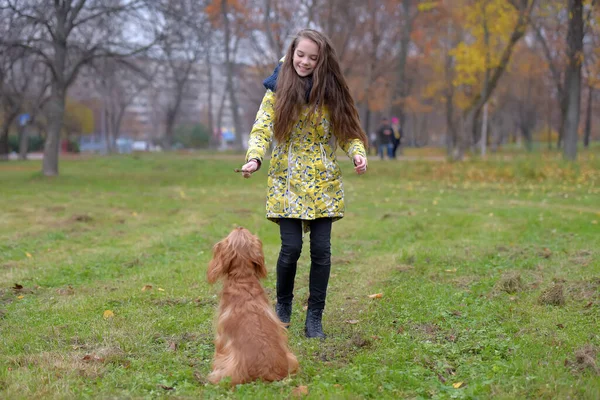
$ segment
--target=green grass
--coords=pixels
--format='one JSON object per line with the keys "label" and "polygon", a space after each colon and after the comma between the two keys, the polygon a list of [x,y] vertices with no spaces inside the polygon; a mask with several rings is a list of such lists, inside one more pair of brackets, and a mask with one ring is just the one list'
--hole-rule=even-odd
{"label": "green grass", "polygon": [[[334,224],[332,241],[333,263],[324,327],[329,338],[322,342],[303,338],[304,305],[308,295],[309,252],[306,244],[299,266],[289,344],[301,363],[301,372],[283,382],[246,384],[235,388],[205,384],[213,353],[213,320],[219,287],[206,284],[205,273],[213,245],[240,224],[261,237],[270,274],[264,284],[272,299],[274,294],[274,266],[279,248],[279,228],[264,218],[266,167],[248,181],[231,171],[241,162],[234,157],[151,155],[62,160],[59,178],[40,177],[39,162],[11,162],[0,165],[0,398],[289,398],[299,386],[307,386],[309,398],[600,398],[600,357],[592,352],[586,360],[575,355],[584,348],[600,350],[600,152],[594,150],[581,153],[578,165],[562,163],[560,155],[515,156],[504,162],[501,156],[455,164],[437,161],[381,162],[373,158],[367,176],[355,176],[347,159],[343,163],[348,216]],[[561,306],[539,304],[539,295],[556,284],[562,285],[566,302]],[[503,281],[510,275],[520,278],[516,293],[502,291]],[[103,319],[106,309],[115,313],[113,318]],[[382,298],[367,297],[381,292]]]}

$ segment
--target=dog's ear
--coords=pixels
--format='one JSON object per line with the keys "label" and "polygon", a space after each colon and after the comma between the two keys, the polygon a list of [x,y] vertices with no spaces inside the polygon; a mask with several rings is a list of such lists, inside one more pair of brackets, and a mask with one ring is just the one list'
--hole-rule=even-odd
{"label": "dog's ear", "polygon": [[214,283],[228,272],[232,261],[231,256],[227,250],[224,241],[220,241],[213,248],[213,257],[209,263],[207,274],[207,279],[210,284]]}
{"label": "dog's ear", "polygon": [[267,277],[267,272],[264,259],[264,253],[262,247],[262,242],[257,238],[255,238],[256,242],[252,248],[252,252],[251,259],[252,257],[252,262],[255,268],[255,273],[258,278],[262,279]]}

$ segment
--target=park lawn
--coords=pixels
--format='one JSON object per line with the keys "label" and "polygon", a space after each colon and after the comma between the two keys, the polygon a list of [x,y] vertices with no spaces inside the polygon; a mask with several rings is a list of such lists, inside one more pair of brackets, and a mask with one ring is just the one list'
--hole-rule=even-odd
{"label": "park lawn", "polygon": [[244,157],[202,155],[151,154],[62,160],[59,178],[44,178],[39,174],[40,162],[11,162],[0,165],[0,398],[282,398],[305,395],[309,398],[600,398],[600,151],[583,152],[577,165],[565,164],[554,154],[502,157],[451,164],[441,161],[372,162],[365,176],[354,175],[349,161],[342,159],[348,215],[334,224],[332,240],[332,275],[324,320],[325,342],[303,338],[304,306],[308,295],[309,248],[306,244],[299,264],[289,345],[300,360],[301,372],[282,382],[246,384],[234,388],[206,384],[213,353],[213,321],[219,287],[206,284],[205,273],[213,245],[240,224],[262,238],[269,275],[264,285],[274,299],[274,267],[278,252],[279,234],[277,226],[263,218],[267,165],[248,181],[233,172]]}

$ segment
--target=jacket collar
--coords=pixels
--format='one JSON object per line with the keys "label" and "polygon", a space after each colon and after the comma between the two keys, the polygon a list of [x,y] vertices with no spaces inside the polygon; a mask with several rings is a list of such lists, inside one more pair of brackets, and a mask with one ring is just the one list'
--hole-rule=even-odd
{"label": "jacket collar", "polygon": [[[263,84],[266,89],[276,92],[276,85],[279,72],[285,58],[282,58],[270,76],[263,80]],[[308,79],[308,86],[305,95],[306,102],[309,102],[310,94],[312,89],[313,83],[312,75],[306,79]]]}

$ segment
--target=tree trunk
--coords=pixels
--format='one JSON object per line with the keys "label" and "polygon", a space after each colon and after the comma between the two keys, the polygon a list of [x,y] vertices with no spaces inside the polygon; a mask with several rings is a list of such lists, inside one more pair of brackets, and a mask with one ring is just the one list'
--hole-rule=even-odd
{"label": "tree trunk", "polygon": [[42,172],[46,176],[57,176],[59,172],[58,167],[61,130],[63,125],[65,110],[66,94],[64,88],[57,83],[53,85],[51,97],[48,103],[48,129],[44,147],[44,151]]}
{"label": "tree trunk", "polygon": [[[565,134],[565,128],[567,116],[567,112],[568,94],[567,90],[563,90],[563,96],[560,100],[559,104],[560,110],[560,122],[557,141],[557,149],[560,149],[562,146]],[[564,83],[567,84],[567,82]]]}
{"label": "tree trunk", "polygon": [[176,117],[176,112],[172,108],[168,108],[167,112],[165,124],[165,133],[164,144],[165,148],[171,150],[173,145],[174,133],[174,128]]}
{"label": "tree trunk", "polygon": [[585,128],[584,139],[584,147],[587,148],[589,147],[590,138],[591,134],[592,112],[593,94],[593,87],[589,85],[588,90],[588,98],[586,112]]}
{"label": "tree trunk", "polygon": [[9,157],[9,151],[10,153],[8,137],[10,124],[3,123],[2,131],[0,134],[0,161],[8,161]]}
{"label": "tree trunk", "polygon": [[207,115],[208,119],[208,126],[210,134],[209,144],[209,148],[214,149],[218,148],[218,139],[215,134],[215,129],[213,115],[213,80],[210,48],[206,52],[206,62],[208,86],[208,97],[207,101],[208,105],[208,111]]}
{"label": "tree trunk", "polygon": [[487,102],[484,106],[483,111],[482,125],[481,132],[481,156],[484,157],[486,156],[487,137],[488,119],[488,104]]}
{"label": "tree trunk", "polygon": [[406,76],[406,67],[409,47],[413,26],[413,18],[410,14],[411,0],[402,0],[402,10],[404,15],[403,22],[402,33],[399,42],[400,48],[398,59],[396,78],[396,84],[393,99],[393,103],[391,106],[391,114],[399,119],[400,128],[404,133],[405,115],[404,102],[408,94],[405,76]]}
{"label": "tree trunk", "polygon": [[19,159],[21,160],[25,160],[27,159],[28,149],[28,141],[29,143],[28,132],[29,130],[27,125],[24,125],[19,127]]}
{"label": "tree trunk", "polygon": [[568,160],[575,160],[577,156],[578,128],[580,116],[581,74],[581,66],[583,46],[583,0],[569,0],[569,25],[567,38],[568,50],[568,65],[566,73],[566,79],[565,90],[567,94],[567,110],[565,126],[564,149],[564,157]]}
{"label": "tree trunk", "polygon": [[225,55],[227,82],[227,89],[229,92],[230,104],[235,132],[235,146],[237,150],[243,150],[242,135],[242,128],[239,113],[239,108],[235,89],[233,79],[234,72],[233,68],[233,64],[231,60],[230,47],[230,28],[227,5],[227,0],[221,0],[221,9],[224,22]]}

